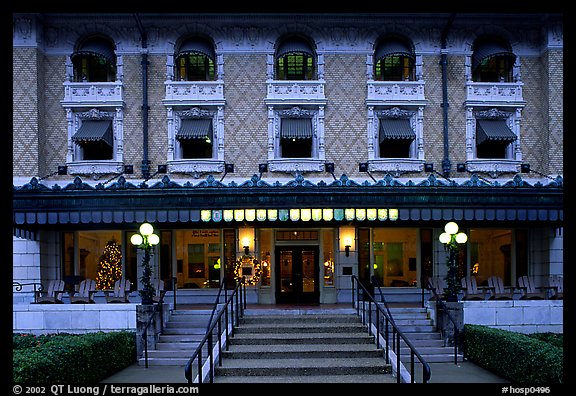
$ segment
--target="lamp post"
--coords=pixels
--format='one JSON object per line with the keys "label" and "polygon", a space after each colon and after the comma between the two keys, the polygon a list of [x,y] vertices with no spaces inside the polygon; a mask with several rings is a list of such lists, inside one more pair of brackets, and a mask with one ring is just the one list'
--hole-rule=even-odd
{"label": "lamp post", "polygon": [[444,231],[439,237],[440,242],[444,244],[445,249],[448,253],[448,261],[447,265],[448,267],[446,300],[449,301],[454,302],[458,301],[458,292],[460,288],[457,277],[457,271],[456,254],[458,250],[458,245],[466,243],[468,238],[466,234],[462,232],[458,232],[459,228],[455,222],[450,222],[445,225]]}
{"label": "lamp post", "polygon": [[153,233],[154,231],[153,226],[148,223],[143,223],[139,229],[139,233],[133,234],[129,241],[138,248],[144,250],[144,255],[142,263],[142,274],[141,278],[142,286],[142,290],[140,290],[141,301],[142,305],[152,305],[155,292],[154,288],[151,282],[151,272],[150,258],[153,247],[159,243],[159,236]]}

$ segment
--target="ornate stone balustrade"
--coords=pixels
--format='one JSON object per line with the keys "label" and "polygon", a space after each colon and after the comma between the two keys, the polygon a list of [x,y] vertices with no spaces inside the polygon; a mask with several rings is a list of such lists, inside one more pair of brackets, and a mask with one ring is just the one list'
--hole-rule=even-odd
{"label": "ornate stone balustrade", "polygon": [[121,82],[64,82],[64,98],[61,104],[66,107],[103,106],[122,106],[123,90],[123,86]]}
{"label": "ornate stone balustrade", "polygon": [[221,81],[166,81],[165,84],[166,93],[163,101],[165,105],[192,105],[200,103],[213,104],[224,104],[224,83]]}
{"label": "ornate stone balustrade", "polygon": [[266,100],[267,104],[299,104],[306,103],[325,104],[324,81],[317,80],[309,81],[293,81],[267,80],[267,96]]}
{"label": "ornate stone balustrade", "polygon": [[396,81],[392,82],[376,81],[369,80],[367,84],[368,91],[367,98],[367,105],[377,105],[390,102],[399,103],[407,103],[424,102],[425,100],[424,87],[425,85],[423,81]]}
{"label": "ornate stone balustrade", "polygon": [[522,92],[523,83],[519,82],[509,83],[497,83],[489,82],[485,83],[468,81],[466,84],[466,90],[467,94],[466,99],[467,105],[482,104],[498,105],[499,104],[520,104],[524,103]]}

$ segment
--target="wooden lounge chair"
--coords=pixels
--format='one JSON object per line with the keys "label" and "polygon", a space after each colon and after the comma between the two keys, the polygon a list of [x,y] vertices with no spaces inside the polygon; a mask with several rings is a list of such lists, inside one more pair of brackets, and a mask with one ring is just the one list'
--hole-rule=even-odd
{"label": "wooden lounge chair", "polygon": [[162,279],[158,279],[153,282],[152,283],[155,290],[155,294],[153,297],[153,301],[157,303],[163,298],[166,292],[165,287],[165,283]]}
{"label": "wooden lounge chair", "polygon": [[107,303],[128,303],[130,302],[128,298],[130,293],[131,285],[130,281],[127,279],[118,279],[114,285],[114,289],[112,294],[106,294],[106,299]]}
{"label": "wooden lounge chair", "polygon": [[426,281],[426,286],[428,290],[432,291],[430,300],[436,300],[436,296],[441,299],[445,299],[445,295],[446,283],[444,278],[440,276],[435,276],[431,277],[428,277]]}
{"label": "wooden lounge chair", "polygon": [[489,299],[494,300],[513,300],[514,292],[514,288],[506,287],[503,286],[503,282],[501,277],[497,276],[492,276],[488,278],[488,287],[491,293]]}
{"label": "wooden lounge chair", "polygon": [[535,286],[534,279],[531,277],[525,275],[518,278],[518,287],[521,291],[521,295],[520,299],[526,300],[529,299],[536,299],[541,300],[547,298],[546,290],[543,290],[543,288],[539,288]]}
{"label": "wooden lounge chair", "polygon": [[36,291],[35,300],[36,303],[63,303],[62,298],[64,291],[65,284],[63,280],[51,280],[46,291]]}
{"label": "wooden lounge chair", "polygon": [[88,278],[80,282],[78,291],[76,292],[73,291],[70,297],[70,303],[95,303],[94,299],[94,295],[96,292],[96,281]]}
{"label": "wooden lounge chair", "polygon": [[469,277],[461,277],[461,283],[464,294],[463,296],[463,300],[486,300],[486,289],[478,288],[476,278],[473,276]]}
{"label": "wooden lounge chair", "polygon": [[559,275],[551,275],[549,278],[549,286],[548,288],[552,290],[552,293],[550,297],[552,299],[563,299],[563,277]]}

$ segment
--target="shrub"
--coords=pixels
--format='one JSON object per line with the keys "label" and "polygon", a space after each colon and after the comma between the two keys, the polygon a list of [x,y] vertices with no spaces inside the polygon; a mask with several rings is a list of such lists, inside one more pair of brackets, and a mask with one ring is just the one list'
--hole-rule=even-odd
{"label": "shrub", "polygon": [[[78,335],[26,336],[20,336],[14,347],[13,364],[13,382],[18,383],[34,384],[43,383],[94,383],[102,380],[136,361],[136,351],[135,332],[101,332]],[[36,338],[36,342],[32,342],[32,337]]]}
{"label": "shrub", "polygon": [[562,383],[563,375],[563,349],[534,337],[529,336],[525,334],[492,328],[485,326],[467,324],[464,328],[464,348],[467,358],[481,366],[515,383],[536,384]]}

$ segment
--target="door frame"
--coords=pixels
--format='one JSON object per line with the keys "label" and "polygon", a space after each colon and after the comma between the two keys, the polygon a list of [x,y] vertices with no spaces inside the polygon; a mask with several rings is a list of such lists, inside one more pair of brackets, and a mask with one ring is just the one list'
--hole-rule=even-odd
{"label": "door frame", "polygon": [[[320,273],[319,258],[320,250],[317,244],[284,244],[275,246],[275,261],[274,265],[275,275],[275,298],[276,304],[318,304],[320,300],[320,283],[319,285]],[[300,253],[298,260],[293,260],[293,265],[296,264],[300,270],[299,274],[292,271],[292,280],[295,286],[295,290],[292,293],[284,295],[281,291],[280,250],[289,250]],[[314,292],[302,292],[302,270],[301,251],[314,251],[315,259],[313,264],[314,274]]]}

